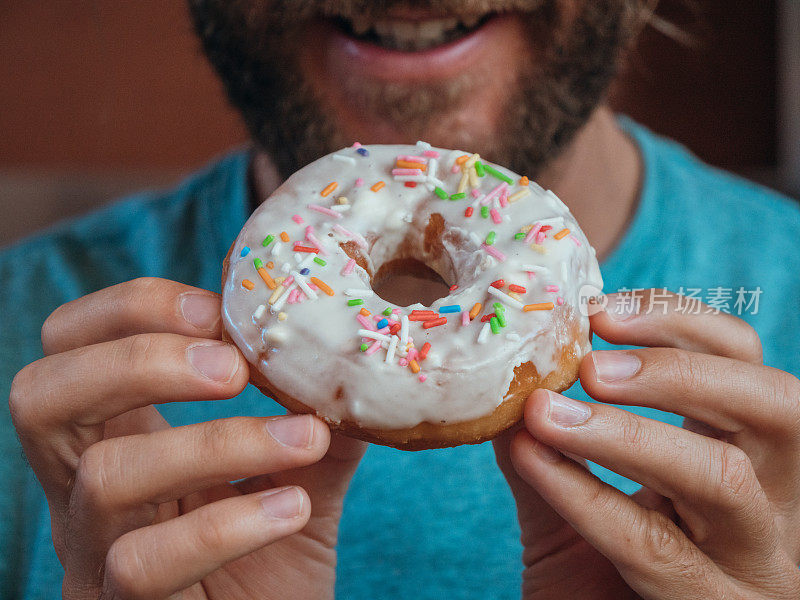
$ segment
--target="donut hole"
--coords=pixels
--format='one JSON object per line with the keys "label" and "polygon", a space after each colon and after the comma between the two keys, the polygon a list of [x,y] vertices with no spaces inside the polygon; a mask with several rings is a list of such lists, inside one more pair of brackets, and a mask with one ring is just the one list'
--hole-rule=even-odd
{"label": "donut hole", "polygon": [[410,257],[393,259],[385,262],[379,267],[372,280],[372,288],[377,295],[388,302],[400,306],[407,306],[418,303],[428,307],[437,300],[446,296],[450,293],[450,286],[440,274],[421,261]]}

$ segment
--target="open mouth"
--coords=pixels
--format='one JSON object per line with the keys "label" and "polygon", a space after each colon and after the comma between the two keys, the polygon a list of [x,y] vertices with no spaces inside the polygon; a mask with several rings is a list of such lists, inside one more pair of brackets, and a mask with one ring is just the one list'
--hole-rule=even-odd
{"label": "open mouth", "polygon": [[372,44],[390,50],[405,52],[422,52],[452,43],[468,36],[478,30],[492,18],[492,13],[455,17],[430,18],[423,20],[381,19],[375,20],[365,17],[358,17],[351,19],[336,16],[333,21],[343,33],[362,42]]}

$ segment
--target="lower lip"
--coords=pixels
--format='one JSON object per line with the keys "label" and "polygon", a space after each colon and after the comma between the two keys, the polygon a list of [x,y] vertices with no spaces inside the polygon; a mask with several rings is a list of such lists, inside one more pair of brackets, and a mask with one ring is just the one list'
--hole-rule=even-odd
{"label": "lower lip", "polygon": [[441,79],[459,75],[479,62],[485,50],[497,44],[502,44],[505,28],[511,24],[512,15],[494,16],[477,29],[462,37],[449,43],[426,50],[408,52],[389,49],[351,37],[331,22],[323,22],[323,37],[319,38],[326,41],[322,44],[327,66],[335,73],[353,75],[396,82]]}

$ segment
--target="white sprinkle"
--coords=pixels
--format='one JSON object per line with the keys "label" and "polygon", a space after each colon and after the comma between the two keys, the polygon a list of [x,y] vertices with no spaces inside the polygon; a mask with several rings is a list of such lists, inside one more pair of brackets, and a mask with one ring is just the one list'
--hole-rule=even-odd
{"label": "white sprinkle", "polygon": [[481,344],[485,344],[488,338],[490,331],[490,323],[487,321],[481,329],[477,339],[477,343]]}
{"label": "white sprinkle", "polygon": [[336,160],[354,165],[356,164],[355,158],[351,157],[338,154],[334,154],[333,158]]}
{"label": "white sprinkle", "polygon": [[431,158],[428,164],[428,171],[427,169],[428,178],[436,178],[438,166],[438,159]]}
{"label": "white sprinkle", "polygon": [[339,204],[331,206],[331,209],[338,212],[343,212],[351,210],[351,206],[347,204]]}
{"label": "white sprinkle", "polygon": [[290,264],[287,262],[286,262],[281,265],[281,271],[288,274],[291,269]]}
{"label": "white sprinkle", "polygon": [[282,247],[282,243],[280,242],[275,242],[271,250],[271,254],[272,256],[276,256],[280,251]]}
{"label": "white sprinkle", "polygon": [[516,192],[508,197],[508,202],[513,203],[517,201],[526,197],[531,194],[530,189],[526,187]]}
{"label": "white sprinkle", "polygon": [[313,261],[313,259],[317,256],[316,253],[308,253],[302,256],[302,260],[297,266],[298,271],[310,266]]}
{"label": "white sprinkle", "polygon": [[389,315],[388,319],[395,322],[399,320],[399,319],[398,315],[393,313],[394,314]]}
{"label": "white sprinkle", "polygon": [[350,296],[360,298],[372,297],[374,295],[374,291],[372,289],[364,288],[365,289],[357,288],[348,288],[343,291],[346,296]]}
{"label": "white sprinkle", "polygon": [[520,339],[521,339],[519,335],[515,333],[508,333],[507,335],[506,333],[506,338],[511,341],[520,341]]}
{"label": "white sprinkle", "polygon": [[391,363],[394,359],[395,354],[398,342],[397,336],[392,336],[389,346],[387,350],[386,360],[384,361],[388,364],[392,364]]}
{"label": "white sprinkle", "polygon": [[253,319],[258,320],[262,318],[266,311],[266,305],[262,304],[263,305],[259,305],[253,314]]}
{"label": "white sprinkle", "polygon": [[393,336],[389,336],[365,329],[358,329],[358,335],[362,337],[377,340],[384,342],[390,342]]}
{"label": "white sprinkle", "polygon": [[435,177],[429,177],[428,180],[429,183],[444,189],[445,184],[439,179]]}
{"label": "white sprinkle", "polygon": [[522,268],[525,271],[544,273],[550,272],[548,271],[550,270],[546,267],[538,265],[523,265]]}
{"label": "white sprinkle", "polygon": [[281,310],[287,301],[292,291],[297,288],[297,283],[293,283],[287,288],[286,288],[284,293],[277,299],[275,303],[271,305],[271,312],[275,313]]}
{"label": "white sprinkle", "polygon": [[315,291],[311,289],[304,277],[297,271],[294,270],[289,273],[295,278],[295,281],[299,286],[304,293],[312,300],[316,300],[318,296]]}
{"label": "white sprinkle", "polygon": [[493,295],[499,299],[504,303],[517,309],[522,310],[524,306],[522,303],[509,296],[505,293],[498,289],[490,286],[487,290],[491,295]]}
{"label": "white sprinkle", "polygon": [[408,182],[425,183],[429,181],[428,177],[424,175],[398,175],[394,177],[394,181],[401,182]]}
{"label": "white sprinkle", "polygon": [[423,141],[416,141],[416,146],[423,151],[431,150],[432,146],[428,143]]}
{"label": "white sprinkle", "polygon": [[401,324],[400,331],[400,342],[401,348],[405,349],[407,345],[408,341],[409,320],[406,315],[402,315],[400,320]]}
{"label": "white sprinkle", "polygon": [[298,252],[294,253],[294,258],[296,262],[296,263],[300,263],[305,257],[304,253],[296,253]]}

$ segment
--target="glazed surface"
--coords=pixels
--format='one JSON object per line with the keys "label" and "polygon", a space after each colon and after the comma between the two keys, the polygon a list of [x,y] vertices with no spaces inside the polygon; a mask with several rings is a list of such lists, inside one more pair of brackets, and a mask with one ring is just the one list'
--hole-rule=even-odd
{"label": "glazed surface", "polygon": [[[458,423],[491,414],[506,398],[516,367],[529,361],[543,377],[555,370],[562,350],[572,344],[578,357],[589,351],[588,320],[578,308],[583,285],[603,286],[594,252],[564,204],[553,194],[503,168],[464,152],[417,146],[369,146],[348,148],[327,156],[296,172],[255,211],[233,245],[223,292],[223,320],[229,335],[272,386],[299,400],[331,421],[348,420],[369,428],[400,429],[424,423]],[[430,305],[395,306],[372,293],[371,278],[383,264],[398,258],[415,258],[436,271],[454,289]],[[579,319],[580,339],[575,339],[572,319]],[[471,318],[476,303],[482,308]],[[495,321],[481,321],[493,313]]]}

